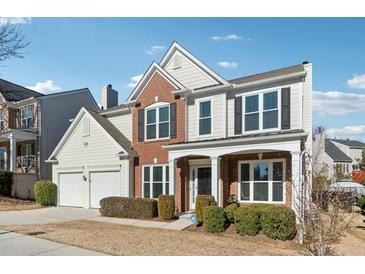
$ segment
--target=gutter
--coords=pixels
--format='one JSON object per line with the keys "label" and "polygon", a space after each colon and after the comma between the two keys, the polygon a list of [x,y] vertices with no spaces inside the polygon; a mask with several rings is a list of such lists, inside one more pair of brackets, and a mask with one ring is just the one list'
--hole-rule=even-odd
{"label": "gutter", "polygon": [[274,136],[261,136],[257,137],[241,138],[233,139],[204,141],[193,143],[186,143],[176,144],[166,145],[162,145],[162,148],[164,148],[168,150],[177,150],[187,148],[193,148],[205,146],[222,145],[228,145],[241,144],[248,143],[253,141],[257,141],[258,142],[264,140],[280,140],[290,138],[298,138],[305,137],[309,134],[305,132],[290,134],[285,134]]}
{"label": "gutter", "polygon": [[49,160],[46,160],[43,162],[47,163],[58,164],[58,160],[54,159],[54,160],[47,159]]}

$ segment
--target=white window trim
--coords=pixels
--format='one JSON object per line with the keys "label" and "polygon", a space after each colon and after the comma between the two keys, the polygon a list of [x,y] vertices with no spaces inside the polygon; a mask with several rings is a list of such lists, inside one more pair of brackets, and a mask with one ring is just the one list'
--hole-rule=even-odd
{"label": "white window trim", "polygon": [[[240,135],[262,133],[280,130],[281,128],[281,94],[281,88],[277,89],[271,89],[263,91],[259,91],[251,92],[240,95],[238,96],[242,96],[242,130],[243,134],[238,134]],[[257,130],[252,130],[246,131],[245,128],[245,114],[246,116],[245,107],[246,97],[255,96],[255,95],[259,95],[258,101],[259,107],[258,105],[259,121],[259,129]],[[275,110],[279,111],[278,112],[278,126],[274,128],[270,128],[264,129],[263,126],[263,113],[269,111],[273,111]],[[268,110],[264,110],[264,94],[265,94],[277,91],[277,109]],[[251,112],[254,113],[258,113],[256,112]]]}
{"label": "white window trim", "polygon": [[[159,140],[165,140],[170,139],[170,127],[171,123],[170,110],[170,104],[165,102],[160,102],[153,104],[145,108],[144,119],[145,123],[144,124],[144,134],[145,134],[144,138],[145,142]],[[169,122],[168,131],[168,136],[166,137],[159,138],[159,109],[164,107],[168,107],[168,121],[163,122],[165,123]],[[155,121],[156,127],[156,138],[150,139],[147,138],[147,113],[149,110],[153,110],[154,108],[156,111],[156,123]]]}
{"label": "white window trim", "polygon": [[[22,127],[23,121],[24,120],[31,118],[32,120],[32,127],[28,127],[31,128],[35,127],[34,126],[34,105],[27,105],[20,108],[20,127]],[[31,116],[29,117],[23,117],[23,110],[28,109],[26,108],[31,108],[32,112],[31,110]]]}
{"label": "white window trim", "polygon": [[[214,135],[213,130],[213,123],[214,125],[213,119],[213,115],[214,111],[213,106],[213,98],[211,97],[206,97],[202,98],[196,99],[197,109],[197,136],[200,137],[204,138],[207,137],[211,137]],[[200,134],[200,104],[204,102],[210,102],[211,114],[210,112],[211,126],[211,133],[209,134]],[[210,117],[205,117],[202,119],[208,118]]]}
{"label": "white window trim", "polygon": [[[32,154],[32,145],[34,144],[22,144],[24,145],[20,145],[20,152],[21,162],[20,164],[22,168],[28,168],[32,166],[24,165],[23,166],[23,161],[26,159],[33,158],[34,165],[35,163],[36,165],[35,160],[35,154]],[[25,147],[26,147],[26,153],[24,156],[22,153],[22,148]]]}
{"label": "white window trim", "polygon": [[[279,159],[274,159],[260,160],[238,161],[238,199],[239,203],[250,203],[273,204],[285,204],[286,202],[286,159],[284,158],[277,158]],[[262,162],[270,164],[269,165],[269,171],[268,186],[269,190],[268,192],[269,196],[268,197],[268,201],[257,201],[253,200],[253,193],[254,195],[253,187],[254,183],[253,176],[253,165],[256,163],[264,163]],[[272,172],[273,162],[282,162],[283,164],[283,201],[272,201],[272,187],[273,183],[272,176]],[[250,164],[250,200],[241,200],[241,164]]]}
{"label": "white window trim", "polygon": [[[169,166],[168,162],[167,164],[152,164],[142,165],[142,175],[141,179],[142,185],[142,193],[141,193],[143,198],[158,199],[152,197],[153,191],[153,167],[162,167],[162,173],[163,195],[169,195],[169,193],[165,194],[166,192],[166,167],[170,167]],[[150,190],[149,197],[145,197],[144,192],[144,182],[145,184],[144,177],[145,167],[149,167],[150,168],[149,173],[150,171],[150,182],[149,180]],[[171,181],[169,178],[169,190],[171,186],[170,181]]]}
{"label": "white window trim", "polygon": [[[5,127],[4,112],[2,111],[0,111],[0,130],[4,130],[5,128]],[[1,122],[3,124],[3,128],[1,128]]]}

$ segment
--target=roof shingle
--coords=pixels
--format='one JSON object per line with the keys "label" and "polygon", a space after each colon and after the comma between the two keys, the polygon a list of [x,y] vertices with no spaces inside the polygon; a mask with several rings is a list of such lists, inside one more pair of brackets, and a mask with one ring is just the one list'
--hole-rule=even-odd
{"label": "roof shingle", "polygon": [[331,157],[334,162],[352,162],[352,159],[348,156],[335,145],[330,139],[326,139],[325,142],[325,152]]}
{"label": "roof shingle", "polygon": [[19,101],[33,97],[36,97],[44,95],[40,93],[21,86],[10,82],[3,79],[0,79],[0,92],[7,102],[14,102]]}

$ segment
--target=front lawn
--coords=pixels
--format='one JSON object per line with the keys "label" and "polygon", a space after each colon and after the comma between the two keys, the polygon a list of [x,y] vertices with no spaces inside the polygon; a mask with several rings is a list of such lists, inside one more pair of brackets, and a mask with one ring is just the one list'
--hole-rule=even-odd
{"label": "front lawn", "polygon": [[9,197],[1,196],[0,197],[0,211],[7,211],[20,210],[35,209],[40,208],[42,207],[35,202],[36,201],[18,199]]}
{"label": "front lawn", "polygon": [[216,235],[208,233],[198,233],[194,231],[176,231],[160,229],[135,227],[108,223],[84,220],[66,222],[51,224],[29,225],[5,226],[0,227],[0,229],[26,234],[36,235],[37,237],[72,245],[114,255],[187,255],[191,256],[206,255],[302,255],[300,247],[293,241],[275,241],[263,235],[240,237],[234,234],[226,233]]}

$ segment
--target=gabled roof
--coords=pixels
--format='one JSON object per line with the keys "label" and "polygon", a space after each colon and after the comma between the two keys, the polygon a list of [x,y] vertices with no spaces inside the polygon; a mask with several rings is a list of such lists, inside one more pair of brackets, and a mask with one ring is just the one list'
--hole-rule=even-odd
{"label": "gabled roof", "polygon": [[235,84],[243,84],[256,81],[259,81],[276,77],[286,76],[290,74],[303,73],[305,72],[303,65],[299,64],[300,65],[296,65],[279,69],[265,72],[257,74],[247,76],[229,80],[230,83]]}
{"label": "gabled roof", "polygon": [[0,92],[6,101],[10,102],[14,102],[24,100],[33,97],[43,96],[43,94],[29,89],[2,79],[0,79]]}
{"label": "gabled roof", "polygon": [[335,162],[352,162],[352,159],[348,156],[342,151],[329,139],[325,139],[325,151],[330,158]]}
{"label": "gabled roof", "polygon": [[211,77],[215,79],[217,81],[222,84],[228,84],[228,82],[221,76],[217,73],[211,69],[205,64],[203,62],[193,55],[187,50],[175,41],[174,41],[162,59],[160,63],[161,67],[165,68],[169,62],[176,51],[178,51],[195,64]]}
{"label": "gabled roof", "polygon": [[112,124],[109,120],[98,113],[87,109],[83,107],[76,116],[75,118],[50,156],[48,161],[52,161],[56,160],[56,156],[60,151],[67,141],[72,134],[74,130],[85,115],[87,115],[89,118],[97,123],[105,134],[112,139],[112,141],[116,144],[120,151],[118,153],[131,156],[135,156],[136,152],[133,150],[131,142]]}
{"label": "gabled roof", "polygon": [[364,149],[365,147],[365,143],[363,143],[359,141],[346,139],[347,140],[341,139],[331,139],[332,141],[337,142],[341,144],[345,145],[351,148],[359,148]]}
{"label": "gabled roof", "polygon": [[173,85],[176,89],[181,90],[186,89],[182,84],[173,77],[167,72],[158,64],[155,62],[153,62],[144,74],[143,76],[127,99],[127,102],[137,99],[156,71],[157,72],[158,72]]}

